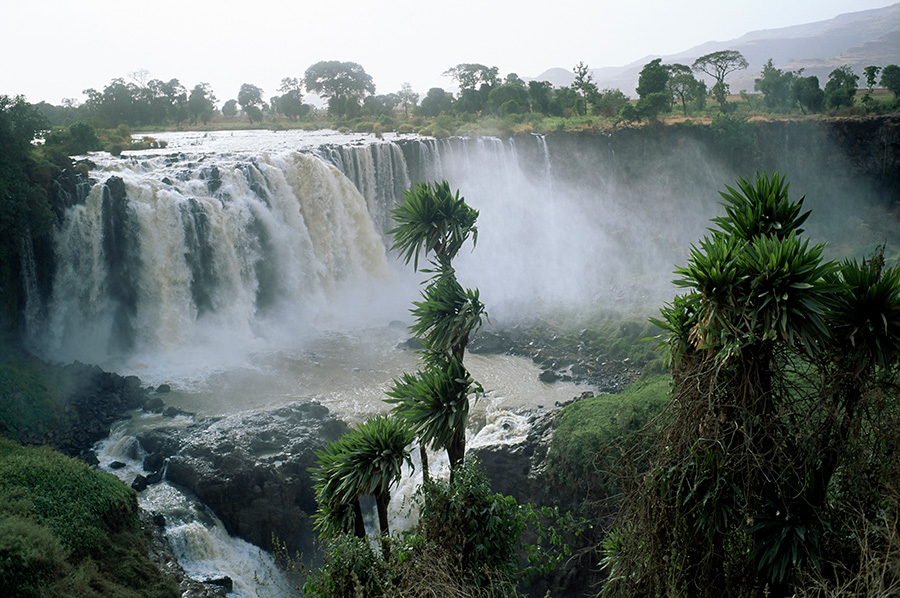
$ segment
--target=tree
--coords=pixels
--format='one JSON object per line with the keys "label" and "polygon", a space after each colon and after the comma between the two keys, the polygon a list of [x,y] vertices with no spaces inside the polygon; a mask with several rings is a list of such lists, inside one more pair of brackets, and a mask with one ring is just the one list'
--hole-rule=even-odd
{"label": "tree", "polygon": [[872,92],[878,80],[878,74],[882,71],[881,67],[873,65],[864,67],[864,74],[866,79],[867,89],[862,99],[863,102],[868,110],[873,99]]}
{"label": "tree", "polygon": [[706,88],[702,81],[697,80],[693,75],[688,67],[688,72],[678,71],[668,80],[667,88],[672,97],[676,98],[682,103],[683,113],[686,117],[688,113],[687,107],[688,103],[695,103],[698,99],[705,98]]}
{"label": "tree", "polygon": [[39,171],[33,152],[33,141],[50,128],[49,121],[21,95],[13,98],[0,94],[0,203],[0,333],[17,332],[16,327],[20,305],[22,277],[20,271],[25,243],[49,232],[54,221],[49,204],[46,190],[39,182]]}
{"label": "tree", "polygon": [[824,106],[825,96],[819,85],[819,79],[815,76],[802,77],[798,76],[794,83],[793,93],[799,106],[804,114],[808,111],[813,113],[821,111]]}
{"label": "tree", "polygon": [[237,115],[238,111],[238,104],[236,100],[232,99],[225,102],[222,109],[223,116],[227,118],[233,118]]}
{"label": "tree", "polygon": [[365,72],[362,66],[354,62],[326,61],[321,61],[310,66],[305,73],[306,89],[328,99],[329,113],[338,117],[343,117],[358,111],[359,105],[364,96],[375,93],[375,85],[371,76]]}
{"label": "tree", "polygon": [[764,94],[764,104],[772,110],[790,110],[797,99],[794,90],[796,84],[797,74],[790,72],[784,72],[774,67],[771,57],[763,67],[760,78],[754,80],[754,89]]}
{"label": "tree", "polygon": [[245,83],[240,88],[236,101],[240,104],[243,111],[248,117],[251,123],[255,122],[261,122],[262,118],[262,108],[265,104],[262,96],[263,92],[262,89],[254,85]]}
{"label": "tree", "polygon": [[575,110],[577,114],[586,114],[590,104],[598,99],[599,92],[587,65],[580,61],[574,68],[575,78],[571,86],[580,98],[580,102],[576,103]]}
{"label": "tree", "polygon": [[277,96],[273,102],[273,109],[294,121],[306,115],[311,108],[303,103],[303,95],[302,91],[303,81],[297,78],[287,77],[282,79],[279,90],[283,95]]}
{"label": "tree", "polygon": [[824,92],[826,104],[831,108],[852,107],[858,86],[859,75],[858,77],[847,64],[832,71],[829,76],[829,79],[825,86]]}
{"label": "tree", "polygon": [[386,559],[390,556],[388,537],[390,533],[387,509],[390,501],[390,489],[400,479],[404,463],[413,467],[407,448],[415,436],[399,419],[380,416],[366,421],[317,453],[317,465],[312,472],[319,509],[316,514],[316,526],[325,538],[348,532],[352,528],[358,537],[365,536],[359,498],[364,495],[374,495],[379,519],[379,528],[382,546]]}
{"label": "tree", "polygon": [[616,116],[624,105],[628,103],[628,98],[620,89],[604,89],[600,94],[598,99],[593,107],[593,113],[602,115],[608,117],[612,117]]}
{"label": "tree", "polygon": [[448,76],[455,80],[459,86],[461,90],[477,90],[484,86],[491,88],[500,83],[497,67],[488,67],[484,65],[476,63],[461,63],[449,69],[442,74]]}
{"label": "tree", "polygon": [[551,83],[547,81],[528,81],[528,91],[531,105],[533,110],[545,115],[549,115],[549,110],[553,95],[553,87]]}
{"label": "tree", "polygon": [[692,66],[692,70],[704,72],[714,78],[716,82],[712,90],[713,95],[719,103],[723,111],[726,109],[727,96],[729,91],[729,87],[724,78],[732,72],[746,68],[750,65],[740,52],[732,50],[723,50],[704,55],[695,60]]}
{"label": "tree", "polygon": [[[711,219],[716,227],[691,250],[687,266],[677,268],[676,286],[687,290],[663,309],[657,323],[663,330],[673,381],[672,400],[655,433],[657,444],[649,464],[625,501],[618,526],[606,544],[612,584],[607,590],[624,595],[756,596],[762,594],[789,596],[823,563],[836,564],[831,571],[843,576],[843,567],[859,555],[847,555],[845,541],[854,533],[840,522],[878,499],[879,489],[851,491],[863,476],[885,474],[880,468],[882,442],[897,442],[896,377],[900,363],[900,270],[886,268],[880,253],[865,261],[826,262],[822,258],[824,245],[812,245],[800,235],[810,212],[802,210],[804,198],[791,202],[784,176],[757,175],[755,181],[742,179],[723,193],[725,215]],[[896,475],[882,481],[888,488],[898,483]]]}
{"label": "tree", "polygon": [[900,66],[893,64],[884,67],[882,71],[880,85],[893,93],[895,98],[900,98]]}
{"label": "tree", "polygon": [[520,112],[522,108],[527,108],[529,104],[529,94],[525,87],[521,85],[507,83],[492,89],[488,96],[489,103],[492,110],[497,114],[503,116],[507,114]]}
{"label": "tree", "polygon": [[415,108],[419,100],[419,94],[413,91],[410,84],[408,82],[404,82],[401,87],[401,89],[397,94],[401,106],[403,107],[405,116],[408,118],[409,114],[409,108],[411,107]]}
{"label": "tree", "polygon": [[652,119],[656,118],[659,113],[670,111],[672,95],[667,86],[670,74],[669,67],[661,63],[661,59],[657,58],[643,66],[639,76],[637,91],[639,98],[636,108],[641,116]]}
{"label": "tree", "polygon": [[187,112],[191,123],[195,123],[199,120],[206,125],[215,113],[215,105],[216,99],[208,83],[199,83],[193,88],[187,101]]}
{"label": "tree", "polygon": [[441,88],[431,88],[423,99],[417,112],[423,116],[427,116],[434,117],[449,112],[452,106],[453,96]]}
{"label": "tree", "polygon": [[388,232],[394,237],[393,250],[397,250],[407,265],[411,259],[417,271],[419,255],[433,254],[432,268],[426,271],[433,275],[422,295],[422,301],[414,302],[416,323],[409,329],[423,342],[422,361],[423,368],[415,374],[405,374],[394,382],[387,394],[395,405],[393,412],[415,430],[423,444],[422,456],[425,444],[446,449],[452,471],[462,464],[465,453],[465,432],[469,409],[469,395],[481,390],[463,366],[464,353],[470,337],[481,325],[484,309],[477,290],[465,289],[457,282],[452,260],[470,236],[477,242],[476,220],[479,213],[467,205],[458,192],[454,195],[446,181],[434,184],[420,183],[404,194],[406,201],[392,212],[397,226]]}

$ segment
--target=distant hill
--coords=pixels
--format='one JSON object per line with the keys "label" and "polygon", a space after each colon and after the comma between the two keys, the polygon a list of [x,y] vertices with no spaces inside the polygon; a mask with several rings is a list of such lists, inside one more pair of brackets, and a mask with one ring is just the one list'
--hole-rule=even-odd
{"label": "distant hill", "polygon": [[[738,50],[749,62],[749,68],[730,75],[727,80],[733,93],[743,90],[753,91],[754,79],[758,78],[764,64],[771,58],[775,67],[785,71],[804,69],[803,76],[816,75],[823,88],[831,71],[847,63],[861,77],[860,84],[864,86],[863,67],[870,65],[900,64],[900,2],[889,7],[843,14],[829,20],[783,28],[750,32],[735,40],[720,42],[707,42],[677,54],[664,56],[651,55],[625,66],[590,69],[599,89],[616,88],[634,97],[639,73],[645,64],[660,56],[664,63],[681,63],[690,66],[697,57],[720,50]],[[560,68],[553,68],[532,78],[538,80],[546,80],[557,86],[570,85],[574,78],[573,72]]]}

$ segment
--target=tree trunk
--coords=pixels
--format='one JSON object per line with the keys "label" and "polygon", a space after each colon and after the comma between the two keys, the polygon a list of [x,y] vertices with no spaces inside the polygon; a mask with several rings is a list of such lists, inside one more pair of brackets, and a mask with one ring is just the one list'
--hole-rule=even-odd
{"label": "tree trunk", "polygon": [[423,484],[427,484],[430,480],[430,476],[427,453],[426,446],[425,444],[420,444],[420,457],[423,476]]}
{"label": "tree trunk", "polygon": [[389,560],[390,556],[390,536],[388,518],[388,505],[390,501],[390,491],[385,491],[375,494],[378,516],[379,520],[380,538],[383,553],[385,560]]}
{"label": "tree trunk", "polygon": [[462,426],[455,430],[453,435],[449,443],[446,447],[450,466],[450,481],[453,482],[455,470],[463,463],[465,452],[465,428]]}
{"label": "tree trunk", "polygon": [[358,538],[364,538],[366,535],[361,507],[359,497],[354,502],[354,535]]}

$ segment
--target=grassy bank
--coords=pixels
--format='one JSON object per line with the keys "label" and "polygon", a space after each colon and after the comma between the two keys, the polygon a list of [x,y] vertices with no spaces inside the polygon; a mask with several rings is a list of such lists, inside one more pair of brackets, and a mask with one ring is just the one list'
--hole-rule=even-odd
{"label": "grassy bank", "polygon": [[159,570],[147,557],[147,540],[140,527],[135,492],[109,474],[94,471],[82,462],[65,456],[46,447],[23,447],[7,439],[0,439],[0,586],[7,597],[114,598],[173,598],[180,595],[177,585],[165,579]]}

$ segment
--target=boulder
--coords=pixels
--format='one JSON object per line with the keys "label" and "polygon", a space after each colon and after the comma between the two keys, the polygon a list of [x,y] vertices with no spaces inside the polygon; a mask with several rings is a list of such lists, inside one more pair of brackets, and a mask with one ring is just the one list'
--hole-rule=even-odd
{"label": "boulder", "polygon": [[274,549],[273,540],[283,542],[289,551],[309,555],[315,554],[316,536],[310,517],[317,507],[309,469],[315,465],[315,453],[347,431],[347,425],[332,415],[328,409],[316,402],[296,402],[277,409],[202,420],[185,427],[159,428],[142,433],[138,438],[152,463],[168,460],[165,479],[190,491],[214,511],[230,533],[268,550]]}

